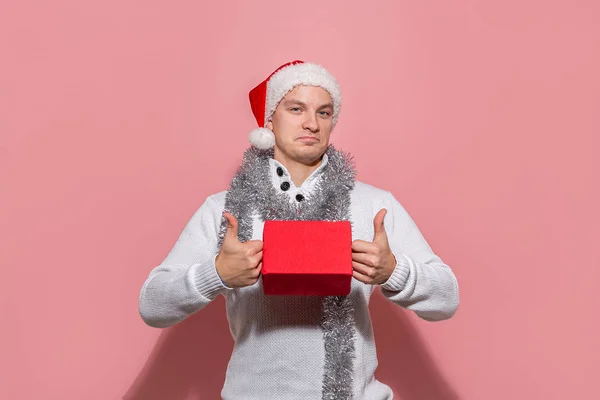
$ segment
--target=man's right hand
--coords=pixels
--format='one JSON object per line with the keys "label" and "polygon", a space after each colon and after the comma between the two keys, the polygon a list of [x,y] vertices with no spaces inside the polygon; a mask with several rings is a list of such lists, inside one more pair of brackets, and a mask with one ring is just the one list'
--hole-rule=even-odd
{"label": "man's right hand", "polygon": [[256,282],[259,278],[262,266],[262,254],[263,242],[260,240],[253,240],[242,243],[238,239],[238,221],[231,213],[223,213],[228,225],[221,249],[216,258],[216,268],[219,275],[224,284],[231,288],[250,286]]}

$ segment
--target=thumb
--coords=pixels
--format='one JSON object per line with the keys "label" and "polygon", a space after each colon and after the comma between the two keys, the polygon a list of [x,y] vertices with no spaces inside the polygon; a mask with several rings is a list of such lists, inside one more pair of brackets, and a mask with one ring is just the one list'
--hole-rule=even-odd
{"label": "thumb", "polygon": [[236,218],[231,214],[227,212],[226,211],[223,215],[227,222],[227,230],[225,236],[225,238],[229,237],[232,239],[238,240],[238,222]]}
{"label": "thumb", "polygon": [[374,242],[378,237],[383,236],[387,236],[386,233],[384,225],[384,220],[387,213],[387,209],[381,209],[376,215],[374,218]]}

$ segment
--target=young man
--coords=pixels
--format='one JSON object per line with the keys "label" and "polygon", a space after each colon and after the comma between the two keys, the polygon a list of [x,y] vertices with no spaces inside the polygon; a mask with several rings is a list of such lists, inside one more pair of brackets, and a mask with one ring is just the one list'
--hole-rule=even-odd
{"label": "young man", "polygon": [[[163,262],[151,271],[141,290],[139,308],[144,321],[152,327],[166,327],[176,324],[204,307],[221,294],[226,298],[227,316],[235,343],[222,392],[223,399],[357,399],[380,400],[393,398],[391,388],[373,378],[377,360],[368,306],[370,296],[378,286],[387,299],[414,312],[425,321],[439,321],[452,317],[459,304],[458,284],[453,272],[431,249],[406,211],[391,193],[357,181],[351,160],[329,144],[330,134],[338,119],[341,106],[340,89],[334,77],[320,65],[295,61],[280,67],[250,93],[250,103],[259,127],[249,135],[252,146],[245,153],[243,161],[227,191],[209,196],[187,224],[174,247]],[[265,220],[349,220],[352,224],[352,252],[353,278],[349,296],[269,296],[263,294],[261,272],[263,226]]]}

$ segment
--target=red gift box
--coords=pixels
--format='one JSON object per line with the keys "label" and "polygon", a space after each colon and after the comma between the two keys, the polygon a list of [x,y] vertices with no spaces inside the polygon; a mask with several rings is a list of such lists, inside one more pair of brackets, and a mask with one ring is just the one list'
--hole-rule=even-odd
{"label": "red gift box", "polygon": [[321,296],[348,295],[350,291],[352,275],[352,235],[350,221],[291,221],[267,220],[264,225],[263,238],[262,278],[264,293],[270,295],[316,295]]}

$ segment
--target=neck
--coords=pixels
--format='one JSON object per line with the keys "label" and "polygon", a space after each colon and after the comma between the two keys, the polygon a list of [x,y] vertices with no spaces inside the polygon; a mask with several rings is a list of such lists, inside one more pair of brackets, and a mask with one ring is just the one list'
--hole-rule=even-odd
{"label": "neck", "polygon": [[284,165],[290,174],[291,179],[296,187],[300,187],[304,182],[319,166],[322,162],[322,156],[314,161],[305,163],[290,159],[290,158],[285,156],[283,153],[276,150],[274,154],[274,159]]}

